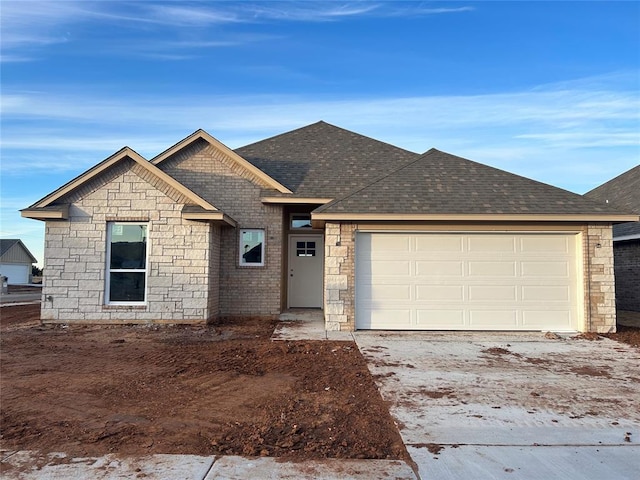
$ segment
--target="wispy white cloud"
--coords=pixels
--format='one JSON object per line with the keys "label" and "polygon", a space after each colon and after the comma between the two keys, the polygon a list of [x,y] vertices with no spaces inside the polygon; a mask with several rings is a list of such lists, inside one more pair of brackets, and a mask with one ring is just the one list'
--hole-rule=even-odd
{"label": "wispy white cloud", "polygon": [[[340,3],[328,1],[202,2],[165,2],[83,1],[79,0],[51,1],[33,0],[29,1],[5,0],[2,5],[1,27],[2,31],[3,59],[10,62],[12,58],[20,58],[24,61],[37,58],[23,53],[60,43],[73,42],[66,32],[67,27],[78,24],[84,25],[90,22],[110,22],[116,25],[137,24],[146,25],[149,36],[154,34],[154,25],[165,30],[165,34],[170,36],[172,31],[192,27],[192,33],[204,36],[193,42],[195,48],[230,47],[255,41],[249,36],[211,40],[207,36],[207,27],[270,22],[317,22],[336,21],[361,16],[391,17],[447,14],[471,11],[474,7],[453,7],[427,8],[418,3],[353,1]],[[179,42],[173,42],[173,48],[179,47]],[[137,32],[144,38],[144,31]],[[185,58],[178,55],[173,59]],[[155,54],[163,53],[156,49]]]}
{"label": "wispy white cloud", "polygon": [[[640,96],[626,84],[633,74],[619,73],[612,75],[608,88],[605,80],[568,82],[517,92],[466,96],[382,97],[353,99],[300,97],[292,95],[219,96],[195,94],[120,97],[114,94],[97,96],[78,87],[71,91],[42,92],[36,89],[4,92],[1,98],[4,125],[2,143],[4,161],[1,169],[5,175],[21,175],[38,171],[73,171],[90,166],[126,144],[150,158],[198,128],[203,128],[233,148],[323,119],[330,122],[417,152],[434,147],[541,180],[561,185],[577,191],[593,188],[605,150],[609,170],[629,168],[640,159]],[[565,170],[575,170],[571,176]]]}

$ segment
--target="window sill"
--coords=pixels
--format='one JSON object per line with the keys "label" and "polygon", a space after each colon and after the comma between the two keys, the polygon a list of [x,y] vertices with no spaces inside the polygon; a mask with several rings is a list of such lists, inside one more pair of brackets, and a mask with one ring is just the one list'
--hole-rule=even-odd
{"label": "window sill", "polygon": [[147,305],[116,305],[106,304],[102,306],[102,310],[117,310],[126,311],[141,310],[145,310],[147,309]]}

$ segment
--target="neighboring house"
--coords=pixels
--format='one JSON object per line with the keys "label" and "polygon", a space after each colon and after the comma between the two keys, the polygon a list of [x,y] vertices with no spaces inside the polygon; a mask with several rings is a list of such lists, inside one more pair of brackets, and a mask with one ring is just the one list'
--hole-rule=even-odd
{"label": "neighboring house", "polygon": [[32,264],[38,262],[20,239],[0,239],[0,276],[6,276],[8,285],[19,284],[29,284],[31,278]]}
{"label": "neighboring house", "polygon": [[323,309],[326,329],[612,331],[616,327],[611,223],[638,220],[638,216],[621,213],[616,209],[560,189],[433,149],[421,155],[321,122],[233,150],[200,129],[149,161],[126,147],[21,212],[24,217],[46,221],[43,322],[135,323],[140,322],[196,323],[209,321],[219,316],[263,315],[275,317],[287,309]]}
{"label": "neighboring house", "polygon": [[[614,225],[613,229],[616,302],[618,309],[640,312],[640,222],[627,222]],[[623,211],[640,214],[640,165],[633,168],[585,194],[589,198],[609,204],[615,205]]]}

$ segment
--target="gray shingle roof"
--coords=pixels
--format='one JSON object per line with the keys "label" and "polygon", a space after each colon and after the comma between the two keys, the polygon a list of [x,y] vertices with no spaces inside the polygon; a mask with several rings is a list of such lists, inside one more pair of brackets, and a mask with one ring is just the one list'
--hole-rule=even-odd
{"label": "gray shingle roof", "polygon": [[329,124],[323,121],[239,148],[235,152],[287,187],[297,196],[334,198],[366,185],[379,176],[388,172],[417,158],[418,154],[391,145]]}
{"label": "gray shingle roof", "polygon": [[479,214],[511,214],[586,215],[626,213],[574,193],[440,151],[431,149],[420,157],[365,186],[315,210],[316,213],[383,214]]}
{"label": "gray shingle roof", "polygon": [[19,242],[19,240],[17,239],[0,239],[0,256],[4,255],[12,246]]}
{"label": "gray shingle roof", "polygon": [[[588,198],[617,206],[626,211],[640,214],[640,165],[638,165],[590,191],[584,194]],[[629,222],[613,225],[613,237],[621,237],[636,236],[640,235],[640,222]]]}
{"label": "gray shingle roof", "polygon": [[629,212],[640,214],[640,164],[590,191],[584,194],[588,198],[599,201],[612,203]]}
{"label": "gray shingle roof", "polygon": [[640,222],[624,222],[626,223],[617,224],[613,226],[613,234],[614,238],[621,237],[629,237],[633,236],[640,239]]}

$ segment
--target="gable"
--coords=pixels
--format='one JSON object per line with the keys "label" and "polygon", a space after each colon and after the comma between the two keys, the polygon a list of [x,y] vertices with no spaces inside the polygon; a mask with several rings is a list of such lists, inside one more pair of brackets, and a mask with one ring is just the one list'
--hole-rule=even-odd
{"label": "gable", "polygon": [[[281,193],[288,194],[292,193],[288,188],[240,156],[203,130],[200,129],[168,149],[151,160],[151,163],[165,170],[164,163],[172,160],[179,163],[184,158],[193,155],[193,149],[198,151],[207,150],[206,155],[224,164],[237,175],[247,179],[256,184],[264,188],[273,189]],[[208,147],[203,147],[204,143]]]}
{"label": "gable", "polygon": [[213,205],[147,161],[133,150],[126,147],[74,179],[26,209],[21,210],[21,215],[25,217],[43,220],[50,219],[68,219],[68,205],[82,199],[101,188],[119,175],[126,171],[131,171],[158,190],[164,193],[178,203],[195,205],[207,212],[211,212],[211,219],[218,220],[223,220],[226,216]]}

